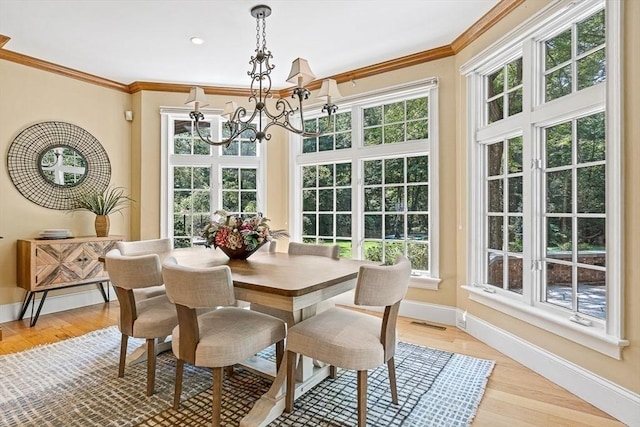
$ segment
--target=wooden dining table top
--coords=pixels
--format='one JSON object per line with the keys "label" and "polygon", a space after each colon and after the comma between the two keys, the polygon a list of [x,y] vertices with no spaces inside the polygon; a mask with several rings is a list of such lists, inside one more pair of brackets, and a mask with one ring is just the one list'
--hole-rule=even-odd
{"label": "wooden dining table top", "polygon": [[206,267],[222,265],[227,265],[231,268],[233,282],[236,287],[274,294],[289,297],[297,297],[325,289],[334,285],[357,277],[360,266],[378,264],[374,262],[342,258],[338,259],[306,255],[291,255],[286,253],[259,251],[246,260],[231,260],[221,251],[216,248],[195,247],[175,249],[167,255],[175,257],[179,264],[197,267]]}

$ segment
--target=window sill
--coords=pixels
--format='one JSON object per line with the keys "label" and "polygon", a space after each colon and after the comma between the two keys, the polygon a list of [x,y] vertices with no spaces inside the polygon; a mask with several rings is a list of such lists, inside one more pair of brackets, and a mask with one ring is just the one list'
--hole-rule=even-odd
{"label": "window sill", "polygon": [[469,299],[484,305],[564,338],[613,358],[621,360],[622,348],[629,345],[628,341],[609,335],[603,330],[599,328],[580,325],[569,320],[569,316],[565,317],[559,317],[533,307],[527,306],[518,301],[493,293],[486,292],[483,288],[466,285],[461,288],[469,292]]}
{"label": "window sill", "polygon": [[432,290],[438,290],[442,279],[438,278],[435,278],[427,276],[415,275],[411,274],[410,280],[409,287],[414,288]]}

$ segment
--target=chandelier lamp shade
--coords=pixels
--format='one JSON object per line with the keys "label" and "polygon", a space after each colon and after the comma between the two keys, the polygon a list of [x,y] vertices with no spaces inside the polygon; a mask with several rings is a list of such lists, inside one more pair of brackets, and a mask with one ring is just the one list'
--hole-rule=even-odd
{"label": "chandelier lamp shade", "polygon": [[[272,84],[270,74],[274,67],[271,63],[272,55],[266,45],[266,19],[271,13],[271,7],[259,4],[251,9],[251,14],[256,20],[256,45],[255,54],[250,61],[251,68],[248,73],[251,79],[249,103],[254,104],[251,112],[232,101],[226,103],[222,115],[226,120],[224,124],[228,132],[228,137],[220,141],[214,141],[200,131],[200,124],[204,119],[204,115],[199,109],[208,105],[202,87],[192,87],[185,104],[194,107],[189,116],[195,121],[195,127],[199,137],[209,145],[228,145],[241,135],[252,142],[270,140],[271,134],[267,132],[270,127],[277,126],[304,137],[312,137],[320,135],[325,131],[309,132],[304,131],[303,103],[310,97],[310,91],[304,87],[316,79],[306,60],[301,58],[294,59],[287,81],[296,85],[292,92],[291,98],[298,101],[296,107],[287,99],[277,98],[273,104],[273,110],[268,109],[266,100],[274,97],[271,91]],[[326,101],[321,111],[329,116],[335,114],[338,108],[333,102],[341,97],[335,79],[324,79],[317,97]],[[293,122],[299,123],[302,128],[297,128]]]}

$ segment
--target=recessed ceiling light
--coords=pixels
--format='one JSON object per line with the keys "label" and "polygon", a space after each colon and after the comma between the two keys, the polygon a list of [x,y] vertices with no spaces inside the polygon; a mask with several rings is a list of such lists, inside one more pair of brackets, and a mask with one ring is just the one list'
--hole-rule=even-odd
{"label": "recessed ceiling light", "polygon": [[198,45],[200,45],[204,43],[204,40],[202,38],[198,37],[191,37],[190,40],[193,44]]}

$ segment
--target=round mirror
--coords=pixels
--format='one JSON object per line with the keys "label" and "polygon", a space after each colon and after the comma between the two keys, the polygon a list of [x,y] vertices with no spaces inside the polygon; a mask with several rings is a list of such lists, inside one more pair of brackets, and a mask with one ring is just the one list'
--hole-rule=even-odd
{"label": "round mirror", "polygon": [[9,148],[7,155],[7,168],[12,181],[20,193],[29,200],[41,206],[53,209],[64,210],[73,209],[75,200],[81,195],[91,191],[101,192],[108,186],[111,175],[111,166],[106,152],[97,139],[87,131],[70,123],[49,121],[31,125],[18,134]]}
{"label": "round mirror", "polygon": [[83,155],[72,147],[63,145],[50,148],[43,151],[40,155],[38,164],[40,172],[45,179],[53,184],[65,187],[72,187],[78,185],[86,177],[87,162]]}

